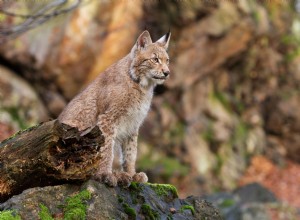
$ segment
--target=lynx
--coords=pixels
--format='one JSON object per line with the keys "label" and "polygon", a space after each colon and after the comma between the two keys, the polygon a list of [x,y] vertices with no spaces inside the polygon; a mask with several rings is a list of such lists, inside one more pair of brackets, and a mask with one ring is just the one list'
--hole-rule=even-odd
{"label": "lynx", "polygon": [[[137,154],[137,141],[139,129],[149,110],[155,86],[163,83],[168,77],[170,72],[168,67],[169,63],[169,58],[167,51],[171,34],[170,32],[160,38],[160,39],[153,43],[148,31],[144,31],[139,37],[128,55],[123,58],[109,67],[102,73],[67,105],[57,119],[61,122],[77,128],[81,131],[87,130],[92,127],[99,126],[105,139],[104,144],[100,150],[100,156],[101,158],[98,170],[95,175],[95,179],[110,186],[123,185],[129,185],[131,181],[142,182],[148,182],[148,177],[144,172],[136,173],[135,165]],[[120,151],[120,159],[121,171],[113,171],[113,167],[114,153]]]}

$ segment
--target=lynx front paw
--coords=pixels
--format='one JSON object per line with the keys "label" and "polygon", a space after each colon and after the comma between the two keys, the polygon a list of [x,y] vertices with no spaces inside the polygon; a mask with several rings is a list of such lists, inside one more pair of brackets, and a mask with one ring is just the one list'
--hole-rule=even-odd
{"label": "lynx front paw", "polygon": [[127,187],[131,184],[132,180],[132,176],[129,173],[125,172],[118,172],[120,173],[116,173],[117,181],[119,186],[122,186]]}
{"label": "lynx front paw", "polygon": [[139,172],[141,173],[136,173],[133,177],[133,181],[135,182],[144,183],[148,182],[148,178],[146,174],[143,172]]}
{"label": "lynx front paw", "polygon": [[101,173],[97,174],[94,178],[96,178],[94,179],[102,183],[106,184],[111,187],[113,187],[117,186],[117,179],[115,175],[111,173]]}

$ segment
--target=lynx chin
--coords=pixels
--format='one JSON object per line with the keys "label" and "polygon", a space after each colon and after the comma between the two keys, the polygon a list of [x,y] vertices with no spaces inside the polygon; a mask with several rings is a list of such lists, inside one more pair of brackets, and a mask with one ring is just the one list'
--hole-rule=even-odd
{"label": "lynx chin", "polygon": [[[139,129],[149,110],[153,94],[154,87],[158,84],[162,84],[168,77],[170,73],[169,68],[169,57],[167,53],[167,49],[169,44],[171,33],[168,33],[155,42],[153,42],[148,31],[144,31],[138,38],[135,44],[128,55],[123,58],[109,67],[102,73],[84,90],[73,99],[65,108],[58,118],[60,122],[77,128],[82,131],[98,125],[105,139],[104,144],[100,150],[100,154],[101,158],[98,170],[94,178],[111,186],[122,185],[128,186],[131,181],[142,182],[147,182],[148,178],[146,174],[142,172],[136,174],[135,165],[137,154],[137,139]],[[114,153],[120,151],[120,159],[121,171],[112,171],[113,166]]]}

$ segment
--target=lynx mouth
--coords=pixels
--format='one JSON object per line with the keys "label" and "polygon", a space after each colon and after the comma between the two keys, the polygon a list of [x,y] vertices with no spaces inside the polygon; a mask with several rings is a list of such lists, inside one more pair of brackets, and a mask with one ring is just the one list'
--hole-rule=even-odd
{"label": "lynx mouth", "polygon": [[153,76],[152,78],[160,80],[165,80],[166,78],[167,77],[161,76],[162,77],[157,76]]}

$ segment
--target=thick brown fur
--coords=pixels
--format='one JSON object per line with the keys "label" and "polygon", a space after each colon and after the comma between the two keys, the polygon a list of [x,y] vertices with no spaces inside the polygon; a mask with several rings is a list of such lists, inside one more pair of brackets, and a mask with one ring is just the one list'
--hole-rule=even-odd
{"label": "thick brown fur", "polygon": [[[102,73],[84,90],[73,99],[66,107],[57,119],[61,122],[77,128],[82,131],[98,125],[104,135],[105,141],[104,145],[100,150],[101,160],[98,171],[95,175],[96,179],[111,186],[122,185],[129,185],[131,181],[145,182],[149,181],[145,173],[136,173],[135,166],[137,151],[137,143],[138,131],[149,110],[153,94],[153,89],[157,84],[161,84],[168,78],[169,72],[169,58],[166,51],[170,40],[170,33],[165,35],[153,44],[148,31],[144,31],[138,38],[130,53],[126,56],[108,68]],[[121,159],[122,171],[118,172],[113,172],[112,168],[113,166],[114,152],[119,149],[121,150]]]}

